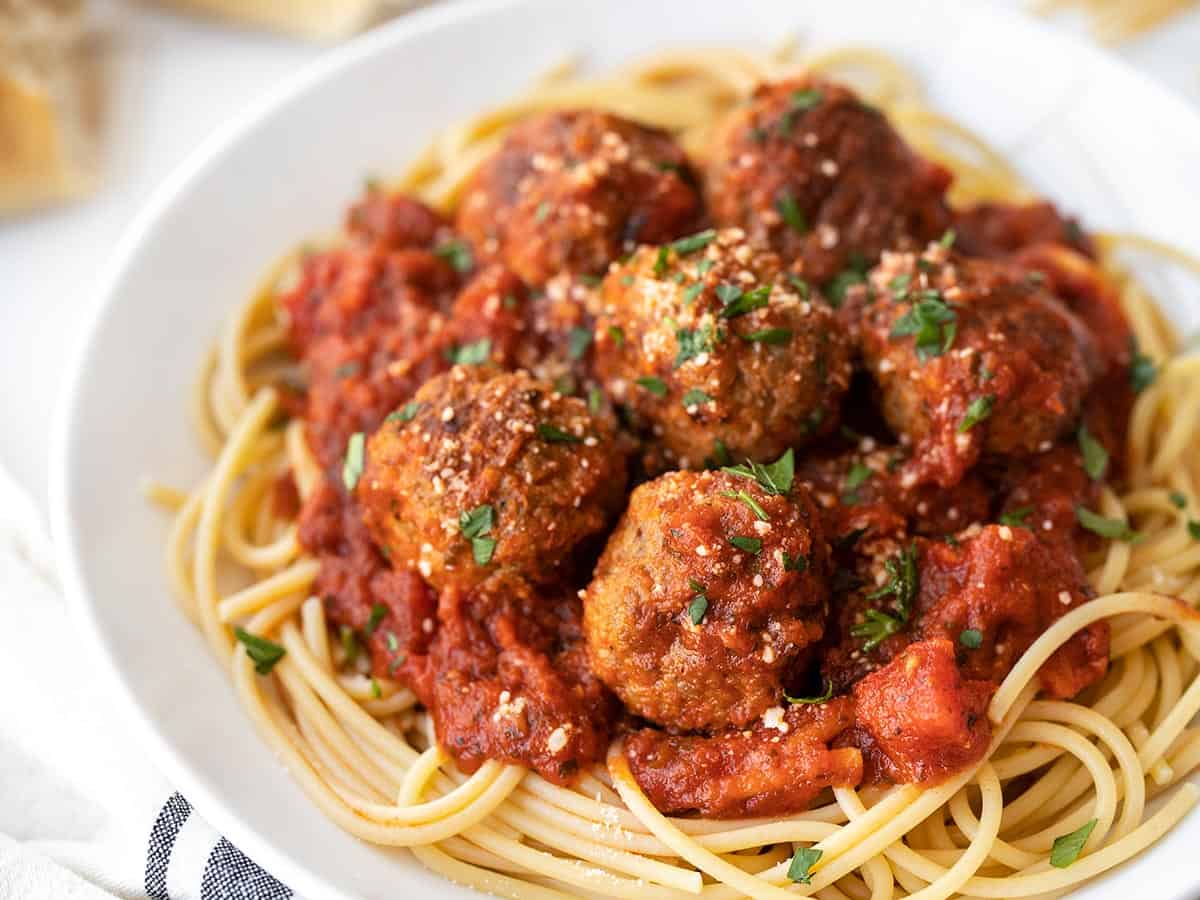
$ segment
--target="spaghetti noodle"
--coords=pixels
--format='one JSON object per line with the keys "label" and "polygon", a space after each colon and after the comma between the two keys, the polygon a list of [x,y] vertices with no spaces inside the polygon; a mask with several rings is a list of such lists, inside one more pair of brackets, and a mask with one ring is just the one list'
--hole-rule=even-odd
{"label": "spaghetti noodle", "polygon": [[[1184,780],[1200,763],[1200,665],[1200,550],[1186,512],[1200,500],[1200,359],[1175,355],[1179,342],[1153,300],[1117,262],[1123,249],[1146,251],[1200,274],[1197,260],[1136,237],[1101,237],[1102,252],[1140,345],[1158,363],[1158,378],[1137,398],[1128,435],[1128,491],[1105,494],[1102,515],[1134,523],[1145,538],[1135,545],[1111,540],[1091,562],[1090,580],[1100,597],[1065,614],[1024,653],[989,703],[992,742],[984,760],[935,787],[837,788],[812,810],[791,816],[720,820],[665,816],[654,808],[632,776],[618,739],[604,764],[563,788],[524,768],[492,761],[465,776],[437,744],[429,716],[401,683],[357,673],[330,634],[321,600],[308,595],[319,564],[304,554],[293,519],[268,502],[271,483],[290,471],[303,498],[322,477],[298,419],[279,424],[281,408],[275,389],[285,337],[274,299],[293,259],[285,260],[230,323],[205,365],[194,405],[200,439],[216,458],[208,476],[188,494],[151,484],[150,497],[176,511],[167,546],[167,566],[182,606],[232,673],[238,694],[255,725],[317,807],[350,833],[372,843],[410,848],[422,864],[454,881],[506,897],[751,898],[1029,897],[1059,894],[1145,851],[1194,807],[1200,792]],[[713,123],[760,81],[776,78],[795,67],[785,53],[764,61],[730,50],[667,53],[599,82],[578,80],[566,66],[517,100],[439,136],[399,185],[445,210],[453,206],[475,165],[497,147],[508,126],[531,111],[584,104],[670,129],[693,156],[702,157]],[[857,83],[920,151],[954,169],[960,200],[1017,199],[1028,195],[1013,168],[969,131],[924,106],[918,81],[890,58],[870,51],[842,50],[808,61],[809,68]],[[1112,623],[1111,669],[1102,681],[1072,702],[1036,699],[1038,669],[1077,631],[1098,620]],[[287,652],[265,677],[233,634],[234,627],[275,639]],[[1086,828],[1081,856],[1066,868],[1050,864],[1058,840]],[[800,883],[788,877],[797,851],[808,847],[811,864]]]}

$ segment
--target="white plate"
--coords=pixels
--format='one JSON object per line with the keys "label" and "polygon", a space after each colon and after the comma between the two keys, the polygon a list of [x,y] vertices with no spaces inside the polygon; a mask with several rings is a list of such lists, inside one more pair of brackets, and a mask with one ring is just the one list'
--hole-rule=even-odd
{"label": "white plate", "polygon": [[[334,51],[200,149],[165,185],[122,240],[98,293],[57,414],[52,463],[52,526],[76,620],[140,743],[207,820],[278,877],[309,897],[393,897],[402,889],[445,898],[467,894],[425,871],[406,853],[368,846],[342,833],[313,807],[263,744],[236,702],[224,665],[218,665],[172,601],[161,560],[167,521],[138,494],[138,480],[148,472],[180,485],[194,484],[206,468],[188,424],[186,399],[203,352],[272,258],[310,234],[331,230],[368,173],[398,172],[434,130],[511,96],[570,51],[597,68],[610,67],[665,46],[727,44],[764,45],[794,33],[815,47],[854,43],[895,51],[925,76],[934,103],[994,141],[1046,193],[1097,227],[1138,230],[1200,251],[1194,204],[1200,196],[1200,121],[1182,103],[1098,52],[1055,35],[1022,18],[975,4],[849,0],[820,5],[786,0],[573,0],[497,0],[433,7]],[[1126,894],[1183,899],[1200,887],[1194,856],[1200,837],[1200,815],[1193,815],[1153,851],[1086,892],[1090,897]],[[1185,329],[1200,321],[1200,303],[1170,310]]]}

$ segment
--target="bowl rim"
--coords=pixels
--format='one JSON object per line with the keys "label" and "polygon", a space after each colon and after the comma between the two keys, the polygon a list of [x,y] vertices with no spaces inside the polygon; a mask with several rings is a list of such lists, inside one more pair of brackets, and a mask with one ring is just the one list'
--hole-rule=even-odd
{"label": "bowl rim", "polygon": [[[181,793],[205,821],[267,871],[303,896],[350,898],[344,889],[322,877],[243,821],[213,791],[209,791],[191,763],[177,748],[135,696],[129,676],[110,652],[98,618],[99,600],[91,591],[78,548],[86,539],[72,520],[71,446],[81,389],[88,376],[90,359],[103,319],[119,301],[119,286],[126,270],[136,261],[141,245],[188,185],[252,132],[259,122],[361,59],[371,57],[426,34],[489,13],[506,13],[538,0],[447,0],[403,15],[327,51],[275,85],[209,134],[157,185],[118,238],[94,287],[81,300],[80,323],[65,353],[63,379],[54,403],[49,446],[48,510],[54,557],[73,629],[82,640],[85,657],[100,674],[108,697],[120,720],[132,726],[132,738],[171,788]],[[1069,43],[1087,58],[1089,66],[1114,71],[1140,93],[1149,93],[1176,118],[1174,125],[1192,132],[1200,147],[1200,113],[1180,96],[1125,61],[1078,36],[1056,30],[1018,9],[982,4],[973,14],[1050,34],[1055,41]]]}

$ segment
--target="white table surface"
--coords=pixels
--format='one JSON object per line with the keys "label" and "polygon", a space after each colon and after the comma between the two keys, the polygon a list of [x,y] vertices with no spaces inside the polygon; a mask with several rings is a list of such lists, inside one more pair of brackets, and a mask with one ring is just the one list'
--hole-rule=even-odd
{"label": "white table surface", "polygon": [[[102,190],[83,202],[13,220],[0,220],[0,453],[0,461],[44,510],[46,495],[49,426],[61,383],[64,351],[75,344],[80,313],[91,301],[90,292],[119,234],[155,187],[202,139],[290,74],[322,53],[324,48],[267,35],[200,22],[138,4],[127,7],[101,1],[100,10],[111,22],[113,41],[105,175]],[[1193,12],[1154,34],[1122,47],[1118,55],[1191,100],[1200,110],[1200,12]],[[1081,22],[1068,19],[1054,25],[1082,34]],[[237,216],[236,198],[230,198],[229,215]],[[1018,0],[992,0],[1015,5]]]}

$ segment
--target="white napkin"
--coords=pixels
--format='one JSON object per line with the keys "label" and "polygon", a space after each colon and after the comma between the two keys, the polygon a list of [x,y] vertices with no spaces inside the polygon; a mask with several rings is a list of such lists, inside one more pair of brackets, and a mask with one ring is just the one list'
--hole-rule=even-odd
{"label": "white napkin", "polygon": [[0,898],[7,900],[92,900],[109,896],[163,900],[281,900],[295,895],[211,829],[157,773],[112,715],[112,704],[91,676],[53,571],[50,546],[41,520],[27,496],[0,467]]}

